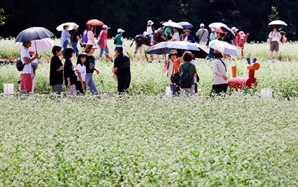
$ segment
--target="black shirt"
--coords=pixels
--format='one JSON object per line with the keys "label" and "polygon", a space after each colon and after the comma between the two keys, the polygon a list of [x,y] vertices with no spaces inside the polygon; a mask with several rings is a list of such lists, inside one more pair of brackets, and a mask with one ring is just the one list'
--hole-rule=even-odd
{"label": "black shirt", "polygon": [[65,60],[64,68],[64,72],[65,84],[67,87],[68,83],[67,78],[70,78],[71,85],[76,84],[77,80],[77,77],[75,73],[73,64],[72,63],[68,58],[67,60]]}
{"label": "black shirt", "polygon": [[94,73],[95,67],[95,57],[93,55],[89,56],[87,54],[86,58],[86,62],[84,64],[86,67],[86,73]]}
{"label": "black shirt", "polygon": [[130,61],[128,57],[123,55],[124,54],[120,54],[115,58],[114,63],[114,67],[118,68],[117,69],[116,74],[118,76],[124,76],[132,74],[130,72]]}
{"label": "black shirt", "polygon": [[50,85],[52,86],[54,85],[63,84],[63,71],[57,71],[57,69],[58,69],[62,66],[64,65],[62,63],[58,56],[53,56],[50,63]]}
{"label": "black shirt", "polygon": [[228,35],[224,35],[222,39],[222,40],[231,44],[232,44],[232,41],[235,37],[231,34],[226,34]]}
{"label": "black shirt", "polygon": [[77,36],[80,36],[78,31],[74,30],[73,29],[70,40],[72,41],[70,42],[78,42]]}

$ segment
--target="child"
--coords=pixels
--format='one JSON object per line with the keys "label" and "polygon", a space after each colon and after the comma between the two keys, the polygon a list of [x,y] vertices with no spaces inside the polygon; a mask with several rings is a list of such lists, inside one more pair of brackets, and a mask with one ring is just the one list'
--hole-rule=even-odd
{"label": "child", "polygon": [[58,46],[54,46],[52,49],[52,54],[55,55],[51,58],[50,69],[50,84],[52,87],[52,91],[57,94],[60,95],[63,90],[63,86],[62,88],[63,82],[63,72],[64,68],[62,63],[59,57],[62,56],[62,47]]}
{"label": "child", "polygon": [[241,50],[241,57],[244,58],[244,45],[246,42],[249,35],[249,33],[246,34],[242,31],[240,31],[237,36],[236,39],[236,43],[238,44],[238,48],[239,46]]}
{"label": "child", "polygon": [[64,72],[65,84],[67,88],[70,95],[74,95],[76,92],[76,87],[77,77],[75,73],[75,68],[72,63],[71,60],[71,59],[74,55],[74,50],[71,48],[66,48],[64,51],[63,55],[65,59],[64,68]]}
{"label": "child", "polygon": [[81,94],[85,95],[85,84],[86,72],[86,68],[84,64],[86,61],[86,53],[80,53],[78,56],[77,60],[76,73],[78,78],[76,84],[77,95]]}

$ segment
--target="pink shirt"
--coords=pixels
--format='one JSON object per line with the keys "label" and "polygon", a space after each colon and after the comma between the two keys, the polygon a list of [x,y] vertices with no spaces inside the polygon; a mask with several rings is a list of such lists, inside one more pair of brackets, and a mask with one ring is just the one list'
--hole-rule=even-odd
{"label": "pink shirt", "polygon": [[88,31],[87,35],[88,39],[88,43],[86,44],[91,44],[95,46],[96,46],[94,39],[94,33],[92,31]]}
{"label": "pink shirt", "polygon": [[104,44],[104,40],[108,38],[108,33],[104,30],[102,30],[100,34],[100,35],[101,40],[100,47],[105,47]]}

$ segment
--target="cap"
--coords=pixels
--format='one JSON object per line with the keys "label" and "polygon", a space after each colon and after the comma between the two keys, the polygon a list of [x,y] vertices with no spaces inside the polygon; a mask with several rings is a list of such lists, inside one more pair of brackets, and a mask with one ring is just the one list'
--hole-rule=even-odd
{"label": "cap", "polygon": [[125,32],[123,29],[119,28],[117,31],[117,33],[120,33]]}
{"label": "cap", "polygon": [[120,46],[116,46],[115,49],[115,51],[117,51],[121,53],[122,51],[123,53],[123,48]]}
{"label": "cap", "polygon": [[109,29],[111,28],[106,25],[103,25],[102,28],[105,29]]}
{"label": "cap", "polygon": [[200,27],[204,27],[206,26],[202,23],[201,22]]}
{"label": "cap", "polygon": [[73,28],[74,29],[78,28],[80,26],[78,25],[74,25]]}

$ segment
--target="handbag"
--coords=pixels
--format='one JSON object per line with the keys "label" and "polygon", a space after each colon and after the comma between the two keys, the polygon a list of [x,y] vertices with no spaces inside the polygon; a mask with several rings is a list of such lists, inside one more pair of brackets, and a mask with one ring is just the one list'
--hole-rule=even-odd
{"label": "handbag", "polygon": [[174,84],[179,85],[180,77],[179,73],[174,73],[176,74],[172,74],[171,77],[171,82]]}
{"label": "handbag", "polygon": [[22,71],[24,68],[25,64],[23,64],[23,61],[22,63],[21,58],[18,58],[15,63],[16,63],[16,69],[17,67],[18,71]]}

